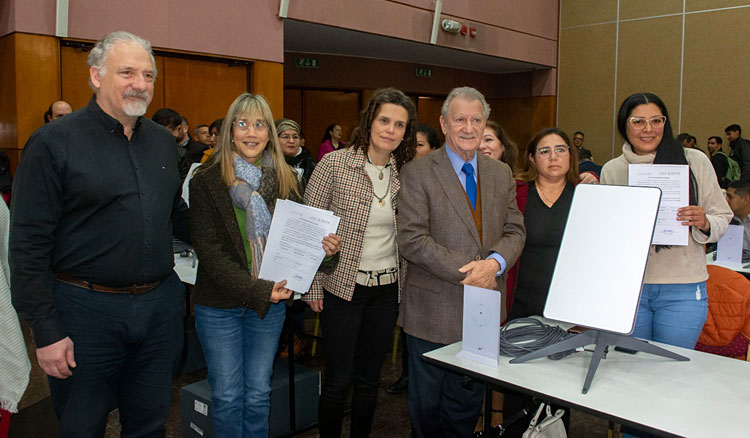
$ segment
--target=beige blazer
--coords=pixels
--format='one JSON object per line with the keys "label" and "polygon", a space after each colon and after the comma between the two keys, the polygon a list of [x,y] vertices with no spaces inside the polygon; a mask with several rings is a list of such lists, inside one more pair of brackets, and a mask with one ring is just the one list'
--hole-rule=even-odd
{"label": "beige blazer", "polygon": [[[447,344],[462,340],[463,286],[459,283],[466,276],[457,270],[471,261],[483,259],[493,252],[500,254],[507,263],[506,272],[514,265],[524,246],[525,230],[522,215],[516,206],[515,183],[508,165],[479,154],[477,168],[482,210],[482,238],[481,242],[462,186],[443,147],[424,158],[409,163],[402,168],[399,203],[397,240],[400,254],[410,263],[403,291],[398,322],[408,334],[434,343]],[[498,281],[498,289],[505,293],[505,273]]]}

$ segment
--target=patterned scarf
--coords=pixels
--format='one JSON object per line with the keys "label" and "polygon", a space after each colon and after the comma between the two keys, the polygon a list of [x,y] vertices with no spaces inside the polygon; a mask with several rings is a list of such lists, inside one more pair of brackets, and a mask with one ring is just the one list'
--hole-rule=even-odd
{"label": "patterned scarf", "polygon": [[[229,189],[230,195],[234,206],[245,211],[246,217],[246,234],[252,251],[251,272],[253,278],[258,278],[258,273],[261,265],[263,253],[271,224],[271,215],[263,198],[257,191],[260,185],[262,173],[261,169],[238,156],[235,156],[233,164],[235,177],[240,181]],[[273,164],[267,154],[263,158],[263,164]]]}

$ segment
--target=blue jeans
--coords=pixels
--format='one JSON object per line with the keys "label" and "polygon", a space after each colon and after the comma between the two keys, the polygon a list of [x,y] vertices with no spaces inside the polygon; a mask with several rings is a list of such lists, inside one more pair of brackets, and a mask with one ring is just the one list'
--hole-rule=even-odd
{"label": "blue jeans", "polygon": [[182,347],[183,339],[183,322],[184,288],[176,274],[172,273],[154,289],[144,294],[119,294],[98,292],[58,281],[54,283],[54,297],[55,307],[74,346],[76,367],[72,369],[73,375],[65,379],[49,378],[51,398],[60,422],[60,437],[104,437],[108,414],[113,407],[118,407],[122,429],[122,437],[164,437],[171,400],[171,385],[174,368]]}
{"label": "blue jeans", "polygon": [[706,282],[681,284],[644,284],[641,295],[634,329],[632,336],[647,340],[651,340],[690,349],[694,348],[706,320],[708,307],[706,288]]}
{"label": "blue jeans", "polygon": [[245,308],[224,309],[195,305],[196,326],[208,367],[208,380],[212,388],[212,401],[214,437],[254,437],[265,438],[269,437],[270,387],[274,359],[285,315],[285,303],[271,304],[265,318],[261,319],[255,311]]}

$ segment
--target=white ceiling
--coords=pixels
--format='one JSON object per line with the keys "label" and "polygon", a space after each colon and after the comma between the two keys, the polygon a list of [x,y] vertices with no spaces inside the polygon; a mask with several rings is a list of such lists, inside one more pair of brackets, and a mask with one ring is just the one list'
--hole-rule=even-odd
{"label": "white ceiling", "polygon": [[440,66],[495,74],[535,70],[549,68],[544,66],[471,52],[389,37],[289,19],[284,19],[284,52],[293,52],[338,55],[410,62],[417,64]]}

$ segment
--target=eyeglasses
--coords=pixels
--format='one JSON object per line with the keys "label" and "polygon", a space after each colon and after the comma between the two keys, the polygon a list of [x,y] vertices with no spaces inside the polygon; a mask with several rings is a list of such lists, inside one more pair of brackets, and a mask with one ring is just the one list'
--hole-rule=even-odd
{"label": "eyeglasses", "polygon": [[299,140],[300,138],[300,136],[295,134],[290,135],[288,134],[284,134],[278,137],[280,138],[280,139],[285,141],[292,140]]}
{"label": "eyeglasses", "polygon": [[546,146],[537,149],[536,155],[543,158],[550,158],[553,151],[554,151],[555,155],[560,156],[565,156],[569,154],[569,146],[565,145],[556,145],[553,147]]}
{"label": "eyeglasses", "polygon": [[631,117],[627,120],[631,126],[636,129],[644,129],[648,123],[654,129],[659,129],[663,127],[668,117],[662,115],[660,116],[654,116],[649,119],[644,117]]}
{"label": "eyeglasses", "polygon": [[257,131],[264,131],[268,129],[268,124],[263,120],[257,120],[251,123],[244,120],[239,120],[232,122],[239,132],[247,132],[251,125]]}

